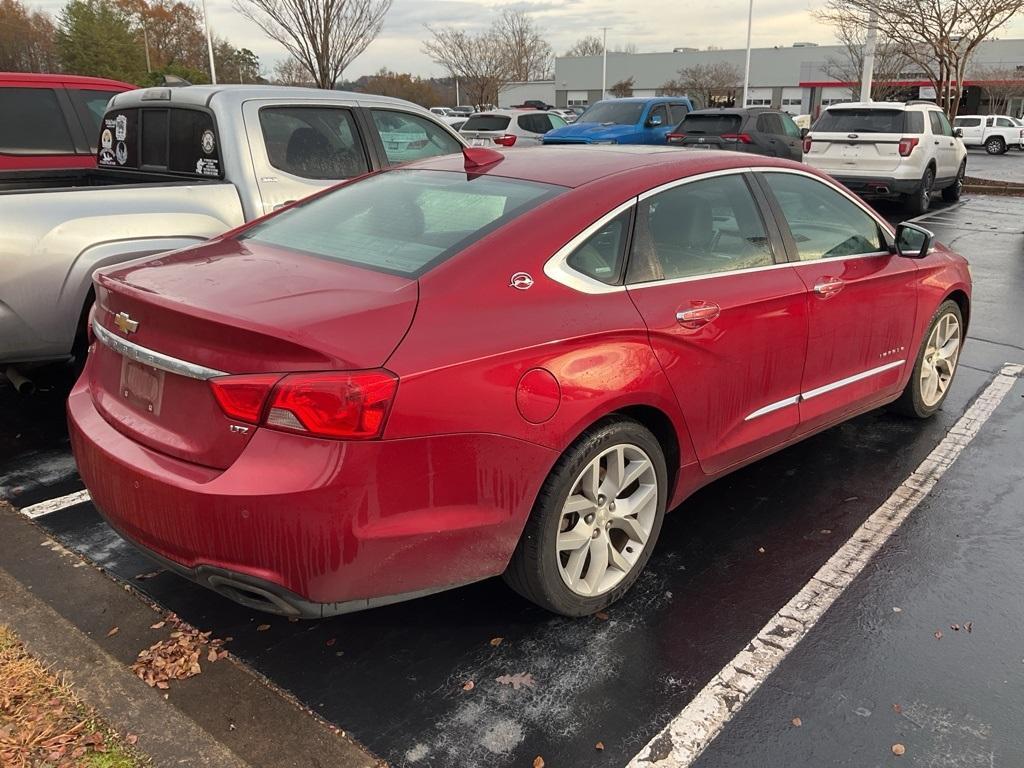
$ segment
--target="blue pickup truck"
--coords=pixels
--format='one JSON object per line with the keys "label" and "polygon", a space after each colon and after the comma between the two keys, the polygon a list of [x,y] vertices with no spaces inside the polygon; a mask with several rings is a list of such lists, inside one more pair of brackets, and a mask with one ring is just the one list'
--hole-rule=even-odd
{"label": "blue pickup truck", "polygon": [[687,97],[658,97],[652,98],[630,97],[598,101],[588,108],[573,124],[552,130],[543,136],[543,144],[666,144],[668,133],[695,107]]}

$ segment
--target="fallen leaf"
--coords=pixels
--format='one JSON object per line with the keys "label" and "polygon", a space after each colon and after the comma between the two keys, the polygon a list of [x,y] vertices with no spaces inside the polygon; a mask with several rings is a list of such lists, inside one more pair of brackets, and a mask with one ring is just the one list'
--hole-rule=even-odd
{"label": "fallen leaf", "polygon": [[891,750],[894,755],[899,756],[904,755],[906,750],[904,745],[900,743],[896,743],[892,745]]}
{"label": "fallen leaf", "polygon": [[800,717],[794,717],[791,722],[794,727],[801,727],[802,725],[802,721]]}
{"label": "fallen leaf", "polygon": [[605,747],[604,743],[601,741],[597,741],[595,744],[595,749],[599,751],[604,751]]}
{"label": "fallen leaf", "polygon": [[902,611],[901,607],[893,606],[892,610],[896,613],[901,613]]}
{"label": "fallen leaf", "polygon": [[951,629],[955,631],[959,631],[961,629],[960,628],[959,624],[955,624],[950,625]]}
{"label": "fallen leaf", "polygon": [[169,688],[169,684],[165,681],[161,680],[155,682],[155,686],[161,690],[165,690]]}
{"label": "fallen leaf", "polygon": [[760,547],[758,548],[758,552],[763,554],[766,550],[764,549],[766,548]]}
{"label": "fallen leaf", "polygon": [[129,744],[133,745],[137,744],[139,738],[137,734],[127,734],[126,740]]}
{"label": "fallen leaf", "polygon": [[503,685],[511,685],[515,691],[523,687],[535,688],[536,683],[531,673],[523,672],[515,674],[508,674],[497,677],[495,681]]}
{"label": "fallen leaf", "polygon": [[147,580],[155,577],[162,573],[162,569],[156,570],[139,574],[133,577],[136,580]]}
{"label": "fallen leaf", "polygon": [[475,685],[474,681],[470,680],[464,683],[462,687],[463,691],[470,691],[474,689]]}
{"label": "fallen leaf", "polygon": [[973,622],[968,622],[964,625],[967,632],[971,634],[973,627]]}
{"label": "fallen leaf", "polygon": [[545,768],[545,762],[542,756],[538,755],[534,760],[532,764],[533,768]]}
{"label": "fallen leaf", "polygon": [[151,629],[160,629],[164,627],[166,623],[167,622],[162,620],[150,626]]}
{"label": "fallen leaf", "polygon": [[595,618],[602,621],[605,621],[609,619],[609,615],[603,611],[599,611],[594,614]]}
{"label": "fallen leaf", "polygon": [[502,637],[493,637],[488,643],[493,647],[497,647],[503,642],[504,638]]}
{"label": "fallen leaf", "polygon": [[943,634],[941,630],[938,630],[934,633],[934,637],[938,640],[942,638]]}
{"label": "fallen leaf", "polygon": [[260,632],[266,631],[270,629],[270,625],[268,624],[261,624],[257,626],[256,630]]}
{"label": "fallen leaf", "polygon": [[899,703],[895,703],[892,705],[893,711],[897,714],[901,714],[902,712],[902,707]]}
{"label": "fallen leaf", "polygon": [[119,632],[119,627],[115,626],[108,631],[106,635],[107,637],[111,637],[115,635]]}
{"label": "fallen leaf", "polygon": [[207,655],[207,660],[210,662],[215,662],[218,658],[218,654],[217,649],[211,648]]}

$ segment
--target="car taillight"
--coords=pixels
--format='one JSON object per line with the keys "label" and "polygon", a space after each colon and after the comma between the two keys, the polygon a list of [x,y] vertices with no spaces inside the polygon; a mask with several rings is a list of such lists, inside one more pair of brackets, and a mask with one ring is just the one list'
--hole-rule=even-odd
{"label": "car taillight", "polygon": [[274,388],[263,424],[269,427],[324,437],[351,439],[367,439],[380,437],[398,384],[397,376],[385,370],[368,371],[300,373],[286,376]]}
{"label": "car taillight", "polygon": [[493,139],[495,143],[504,146],[509,147],[513,146],[516,142],[517,137],[514,135],[506,134]]}
{"label": "car taillight", "polygon": [[803,153],[810,153],[812,146],[813,140],[808,136],[803,139]]}
{"label": "car taillight", "polygon": [[281,374],[252,374],[248,375],[225,376],[210,379],[209,383],[214,396],[223,412],[230,418],[254,424],[259,424],[266,400],[274,385],[282,378]]}
{"label": "car taillight", "polygon": [[720,138],[726,141],[737,142],[747,144],[752,144],[752,139],[748,134],[742,133],[736,134],[722,134]]}
{"label": "car taillight", "polygon": [[668,142],[684,141],[686,134],[682,133],[669,133],[666,138]]}
{"label": "car taillight", "polygon": [[280,430],[336,439],[372,439],[381,435],[398,383],[397,376],[385,370],[351,371],[337,371],[283,374],[257,374],[218,377],[209,380],[212,391],[223,412],[231,418]]}
{"label": "car taillight", "polygon": [[902,157],[906,157],[910,156],[912,152],[919,142],[919,138],[910,137],[900,138],[898,147],[899,155]]}

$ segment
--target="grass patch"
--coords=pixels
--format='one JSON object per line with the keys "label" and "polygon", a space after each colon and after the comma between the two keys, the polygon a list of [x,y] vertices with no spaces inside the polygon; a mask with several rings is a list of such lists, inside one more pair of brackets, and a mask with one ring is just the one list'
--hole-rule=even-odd
{"label": "grass patch", "polygon": [[38,661],[28,654],[13,632],[0,624],[0,764],[6,768],[34,768],[38,766],[55,766],[59,768],[147,768],[151,762],[130,744],[99,720],[94,713],[79,701],[65,680],[52,674]]}

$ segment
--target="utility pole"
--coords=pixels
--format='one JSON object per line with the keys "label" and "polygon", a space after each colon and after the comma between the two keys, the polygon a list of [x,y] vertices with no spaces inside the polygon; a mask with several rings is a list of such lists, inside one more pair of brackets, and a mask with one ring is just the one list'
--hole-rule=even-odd
{"label": "utility pole", "polygon": [[145,21],[143,18],[143,23],[144,43],[147,73],[152,73],[150,53],[148,42],[148,33]]}
{"label": "utility pole", "polygon": [[746,56],[744,77],[743,98],[742,107],[746,108],[748,101],[749,81],[750,71],[752,28],[753,0],[750,0],[748,14],[748,25],[746,45]]}
{"label": "utility pole", "polygon": [[607,99],[607,86],[606,82],[607,78],[607,33],[608,27],[603,27],[602,64],[602,100]]}
{"label": "utility pole", "polygon": [[206,0],[202,0],[202,4],[209,60],[211,79],[211,83],[217,85],[217,80],[215,66],[211,32]]}
{"label": "utility pole", "polygon": [[873,6],[870,12],[867,34],[863,54],[864,58],[861,85],[860,102],[872,102],[871,96],[873,81],[873,72],[877,38],[877,26],[878,16],[877,11]]}
{"label": "utility pole", "polygon": [[455,107],[459,106],[460,97],[459,90],[459,81],[458,77],[454,77],[455,85]]}

